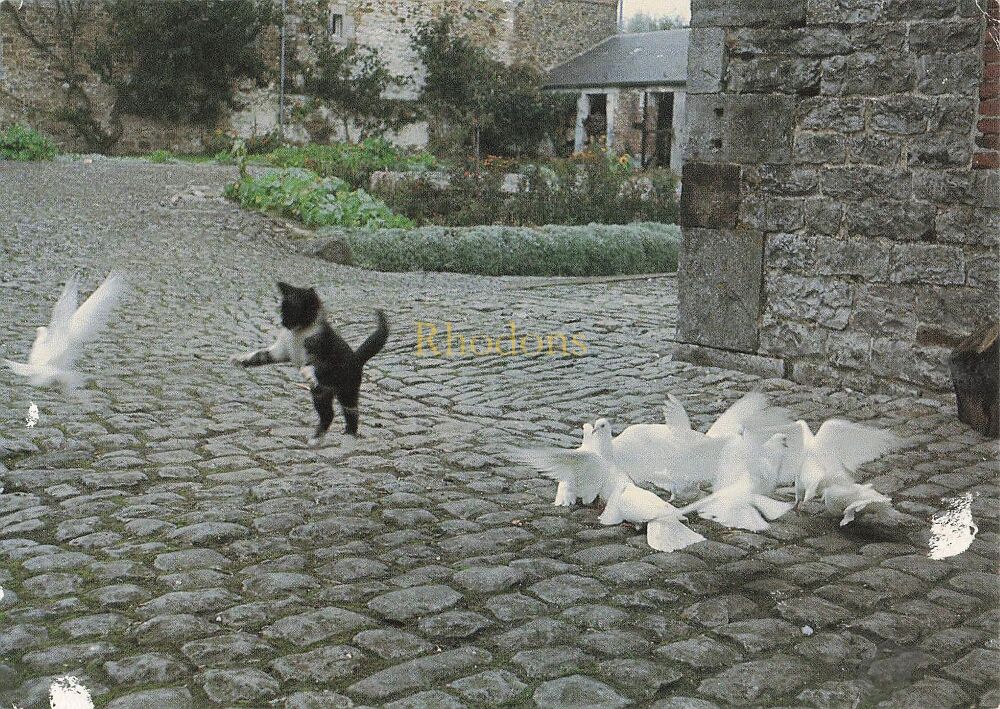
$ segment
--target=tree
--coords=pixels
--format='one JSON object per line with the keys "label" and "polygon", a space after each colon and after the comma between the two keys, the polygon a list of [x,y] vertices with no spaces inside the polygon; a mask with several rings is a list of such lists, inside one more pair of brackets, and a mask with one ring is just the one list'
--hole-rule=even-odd
{"label": "tree", "polygon": [[495,155],[518,155],[535,152],[541,143],[555,131],[566,105],[565,97],[542,92],[539,71],[525,65],[508,66],[489,57],[486,52],[456,31],[450,15],[419,25],[413,37],[412,45],[427,70],[419,102],[432,119],[439,133],[442,127],[458,131],[462,148],[468,148],[477,162],[484,151]]}
{"label": "tree", "polygon": [[119,103],[113,94],[110,99],[110,107],[102,106],[95,89],[87,86],[94,53],[93,38],[106,28],[97,0],[51,0],[32,4],[26,12],[10,3],[5,3],[3,8],[12,28],[48,63],[55,83],[61,87],[61,99],[58,106],[51,114],[54,119],[68,124],[73,132],[90,148],[103,153],[109,152],[121,138],[122,128]]}
{"label": "tree", "polygon": [[340,120],[346,139],[351,142],[351,125],[358,129],[358,140],[383,134],[388,131],[397,130],[415,119],[415,112],[409,102],[387,95],[405,85],[405,79],[392,74],[376,51],[353,42],[343,45],[334,41],[325,30],[326,24],[323,17],[326,3],[320,0],[314,4],[305,6],[303,13],[304,26],[322,28],[307,35],[312,56],[297,61],[304,77],[303,92],[323,105]]}
{"label": "tree", "polygon": [[209,126],[214,125],[225,110],[235,105],[236,83],[246,79],[259,80],[266,76],[267,68],[257,44],[262,31],[277,19],[271,3],[252,0],[167,0],[159,2],[144,0],[105,0],[109,23],[107,35],[95,47],[94,68],[117,92],[122,112],[163,121],[182,121]]}
{"label": "tree", "polygon": [[681,28],[686,26],[683,19],[679,16],[665,16],[651,15],[639,12],[633,15],[626,20],[624,31],[630,33],[641,33],[646,32]]}

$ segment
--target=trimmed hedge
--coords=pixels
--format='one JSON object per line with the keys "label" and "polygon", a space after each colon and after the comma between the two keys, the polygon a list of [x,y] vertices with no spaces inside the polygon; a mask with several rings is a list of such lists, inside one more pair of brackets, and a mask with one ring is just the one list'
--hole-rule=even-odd
{"label": "trimmed hedge", "polygon": [[579,226],[506,227],[502,226],[448,227],[431,226],[412,229],[358,229],[326,228],[318,231],[320,238],[308,243],[303,250],[311,254],[377,271],[441,271],[487,275],[554,276],[594,276],[669,272],[676,270],[681,230],[675,225],[644,222],[622,225],[594,224]]}

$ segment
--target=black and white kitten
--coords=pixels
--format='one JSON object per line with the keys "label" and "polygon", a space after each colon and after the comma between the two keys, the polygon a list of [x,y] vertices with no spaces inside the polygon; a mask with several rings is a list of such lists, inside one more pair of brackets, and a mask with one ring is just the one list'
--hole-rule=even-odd
{"label": "black and white kitten", "polygon": [[358,404],[363,368],[366,362],[383,348],[389,335],[387,318],[381,310],[377,310],[378,329],[364,341],[355,352],[328,323],[319,296],[313,288],[299,288],[279,281],[282,298],[280,314],[282,329],[274,343],[268,348],[232,358],[233,363],[246,367],[285,362],[300,366],[300,371],[310,384],[310,390],[319,421],[309,445],[319,445],[333,421],[333,399],[339,402],[346,421],[345,433],[357,436],[359,423]]}

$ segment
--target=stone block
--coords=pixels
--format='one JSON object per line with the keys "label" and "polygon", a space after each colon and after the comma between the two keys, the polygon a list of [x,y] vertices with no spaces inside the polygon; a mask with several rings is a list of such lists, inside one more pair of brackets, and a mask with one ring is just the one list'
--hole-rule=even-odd
{"label": "stone block", "polygon": [[908,43],[911,51],[917,53],[944,52],[955,52],[978,47],[981,35],[981,24],[978,19],[959,19],[946,21],[914,22],[910,25]]}
{"label": "stone block", "polygon": [[837,24],[846,23],[872,23],[880,19],[883,8],[884,0],[808,0],[807,7],[807,21],[809,25],[833,23]]}
{"label": "stone block", "polygon": [[846,98],[811,97],[801,100],[797,107],[797,127],[806,130],[826,130],[847,133],[859,131],[864,128],[865,120],[865,100],[858,98]]}
{"label": "stone block", "polygon": [[680,205],[679,224],[684,227],[727,228],[735,228],[740,204],[740,169],[738,165],[692,162],[684,163],[682,175],[682,191]]}
{"label": "stone block", "polygon": [[949,130],[966,134],[971,130],[975,117],[979,98],[971,94],[967,96],[937,96],[936,104],[929,117],[928,127],[930,131]]}
{"label": "stone block", "polygon": [[919,20],[939,19],[953,16],[957,10],[956,3],[952,0],[884,0],[884,6],[883,19],[888,20],[914,21]]}
{"label": "stone block", "polygon": [[915,66],[916,91],[929,95],[946,94],[971,95],[976,91],[982,75],[982,59],[978,50],[968,50],[963,52],[926,54],[919,57]]}
{"label": "stone block", "polygon": [[823,198],[812,198],[804,200],[804,220],[806,229],[814,233],[828,235],[833,235],[839,232],[844,210],[841,203]]}
{"label": "stone block", "polygon": [[766,55],[790,55],[804,57],[819,57],[854,52],[850,31],[843,27],[809,27],[781,28],[765,27],[763,28],[735,28],[729,32],[729,44],[731,56],[745,58]]}
{"label": "stone block", "polygon": [[876,337],[873,341],[871,364],[871,371],[875,376],[893,379],[899,379],[920,386],[938,390],[950,389],[950,377],[948,367],[949,348],[918,345],[914,342]]}
{"label": "stone block", "polygon": [[785,367],[782,359],[754,354],[725,350],[689,344],[678,343],[673,346],[673,355],[675,360],[687,362],[700,366],[721,368],[746,372],[767,378],[780,378],[785,376]]}
{"label": "stone block", "polygon": [[775,26],[804,24],[806,16],[806,0],[693,0],[691,7],[691,27],[734,27],[764,25]]}
{"label": "stone block", "polygon": [[799,196],[808,196],[816,193],[819,183],[819,176],[817,168],[811,166],[799,167],[793,167],[782,165],[765,164],[752,168],[744,168],[744,182],[752,185],[759,190],[762,194],[786,197]]}
{"label": "stone block", "polygon": [[890,271],[890,282],[895,283],[914,283],[944,285],[960,285],[965,283],[964,256],[961,249],[949,246],[917,243],[909,244],[895,244],[892,253]]}
{"label": "stone block", "polygon": [[1000,171],[974,170],[938,170],[916,171],[913,177],[913,195],[918,198],[940,203],[969,205],[993,208],[1000,208]]}
{"label": "stone block", "polygon": [[686,90],[687,94],[716,93],[721,90],[726,64],[725,30],[713,27],[694,27],[690,32],[688,54],[688,73]]}
{"label": "stone block", "polygon": [[833,332],[814,323],[803,323],[784,319],[776,320],[766,316],[762,323],[760,333],[760,354],[786,358],[825,355],[827,338]]}
{"label": "stone block", "polygon": [[907,24],[903,22],[895,22],[891,23],[879,23],[871,25],[852,24],[851,32],[852,51],[865,51],[884,52],[889,51],[900,52],[906,47],[907,31]]}
{"label": "stone block", "polygon": [[928,117],[935,105],[934,98],[909,95],[898,95],[872,101],[872,118],[874,127],[878,130],[892,133],[905,134],[911,134],[922,133],[927,129]]}
{"label": "stone block", "polygon": [[820,60],[785,56],[766,56],[747,59],[732,59],[729,64],[726,84],[729,91],[740,93],[766,93],[814,95],[818,93],[820,81]]}
{"label": "stone block", "polygon": [[793,152],[793,159],[795,163],[832,164],[844,163],[846,151],[844,136],[837,133],[823,132],[800,132],[796,134]]}
{"label": "stone block", "polygon": [[823,95],[848,96],[852,95],[873,96],[906,92],[913,88],[915,72],[912,59],[904,53],[892,52],[869,51],[827,58],[822,61],[822,72],[821,91]]}
{"label": "stone block", "polygon": [[966,206],[959,206],[940,210],[938,217],[937,226],[942,241],[946,241],[984,246],[988,248],[988,252],[995,257],[1000,240],[1000,208],[977,208]]}
{"label": "stone block", "polygon": [[972,146],[968,134],[950,131],[930,133],[914,137],[910,144],[908,159],[908,165],[912,167],[937,168],[957,167],[969,164],[972,154]]}
{"label": "stone block", "polygon": [[689,160],[705,162],[754,163],[788,164],[791,160],[791,132],[795,98],[788,96],[766,95],[734,95],[702,94],[689,96],[687,105],[688,145],[687,156]]}
{"label": "stone block", "polygon": [[767,317],[777,320],[790,319],[815,322],[831,329],[842,329],[847,326],[851,312],[853,297],[853,287],[845,281],[837,278],[809,276],[785,273],[780,273],[768,278],[765,284],[765,302],[764,311]]}
{"label": "stone block", "polygon": [[936,208],[931,204],[912,201],[896,201],[869,199],[853,205],[846,212],[845,223],[848,236],[869,237],[883,237],[900,241],[915,241],[931,239],[934,233]]}
{"label": "stone block", "polygon": [[920,286],[916,290],[915,314],[919,324],[923,326],[933,325],[954,336],[963,337],[987,319],[996,317],[997,301],[996,291],[992,292],[975,288],[960,287]]}
{"label": "stone block", "polygon": [[802,234],[779,233],[769,234],[766,238],[763,261],[765,269],[809,273],[815,266],[815,260],[816,238]]}
{"label": "stone block", "polygon": [[987,293],[986,298],[995,307],[998,301],[997,293],[1000,288],[1000,272],[998,272],[998,256],[995,251],[988,255],[966,256],[966,284],[971,287],[982,289]]}
{"label": "stone block", "polygon": [[758,341],[758,320],[760,312],[762,261],[762,234],[745,230],[715,230],[688,228],[684,230],[680,255],[678,286],[679,312],[678,331],[679,339],[684,342],[747,352],[756,352]]}
{"label": "stone block", "polygon": [[843,167],[833,167],[823,171],[822,175],[823,191],[825,195],[854,202],[882,199],[904,200],[910,198],[912,178],[911,174],[897,169],[873,166],[859,165]]}
{"label": "stone block", "polygon": [[902,147],[902,140],[899,136],[873,133],[851,135],[846,138],[847,158],[850,162],[877,165],[893,165],[899,161]]}
{"label": "stone block", "polygon": [[864,370],[869,368],[871,364],[873,339],[871,335],[863,331],[848,330],[840,332],[830,332],[826,341],[827,354],[829,362],[839,367]]}
{"label": "stone block", "polygon": [[841,239],[829,237],[817,237],[815,241],[814,268],[817,274],[827,276],[853,277],[862,278],[868,281],[885,281],[888,275],[892,242],[881,239],[861,239],[855,238]]}
{"label": "stone block", "polygon": [[884,336],[891,332],[895,337],[911,338],[915,337],[917,319],[915,310],[917,289],[909,286],[893,286],[882,284],[863,283],[858,285],[854,311],[851,321],[852,327],[870,333]]}

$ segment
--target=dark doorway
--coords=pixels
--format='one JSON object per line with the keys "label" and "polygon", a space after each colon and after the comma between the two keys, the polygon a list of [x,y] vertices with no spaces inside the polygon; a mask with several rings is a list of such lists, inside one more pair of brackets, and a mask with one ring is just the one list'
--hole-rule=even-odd
{"label": "dark doorway", "polygon": [[589,104],[589,112],[587,117],[584,121],[584,127],[586,134],[586,141],[588,145],[604,146],[607,132],[607,94],[600,94],[588,94]]}
{"label": "dark doorway", "polygon": [[654,161],[656,166],[670,166],[673,131],[673,103],[674,95],[670,92],[658,92],[655,94],[656,116],[654,132],[655,137],[654,144],[655,157]]}

